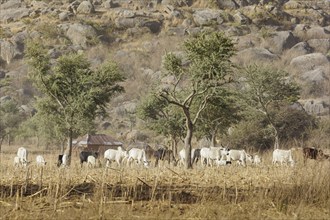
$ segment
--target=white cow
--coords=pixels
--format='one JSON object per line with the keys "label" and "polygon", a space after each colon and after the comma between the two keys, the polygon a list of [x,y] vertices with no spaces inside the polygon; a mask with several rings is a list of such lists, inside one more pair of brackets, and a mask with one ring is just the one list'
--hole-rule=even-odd
{"label": "white cow", "polygon": [[127,153],[127,151],[125,151],[120,147],[118,147],[117,150],[113,149],[109,149],[104,152],[104,158],[106,161],[106,167],[109,167],[111,162],[112,161],[116,161],[119,166],[121,165],[122,160],[128,156]]}
{"label": "white cow", "polygon": [[28,161],[28,152],[26,148],[22,147],[20,147],[19,149],[18,147],[17,156],[19,161],[19,165],[24,166],[22,167],[26,167],[27,166],[29,162]]}
{"label": "white cow", "polygon": [[15,156],[14,159],[14,165],[15,167],[19,167],[20,165],[20,160],[18,156]]}
{"label": "white cow", "polygon": [[215,164],[219,167],[220,166],[226,166],[228,164],[227,160],[221,159],[219,160],[215,160]]}
{"label": "white cow", "polygon": [[278,162],[282,165],[284,164],[282,163],[288,164],[289,162],[291,166],[294,166],[294,161],[292,157],[292,153],[291,150],[275,149],[273,152],[273,158],[272,162],[274,165]]}
{"label": "white cow", "polygon": [[253,156],[251,156],[244,151],[246,150],[240,150],[230,149],[227,157],[227,161],[237,161],[239,165],[246,166],[246,160],[250,160],[248,161],[253,162],[252,157]]}
{"label": "white cow", "polygon": [[[180,150],[179,155],[180,160],[179,158],[179,164],[183,166],[185,165],[185,160],[186,160],[185,156],[186,157],[185,153],[185,149],[183,148],[184,149]],[[191,152],[191,161],[193,160],[195,149],[192,149]]]}
{"label": "white cow", "polygon": [[87,158],[87,166],[93,168],[95,167],[96,163],[96,159],[93,155],[89,155]]}
{"label": "white cow", "polygon": [[260,156],[258,155],[254,155],[253,158],[253,163],[256,165],[261,164],[262,161]]}
{"label": "white cow", "polygon": [[144,149],[134,148],[133,148],[129,150],[128,155],[127,164],[129,167],[131,160],[132,160],[136,161],[139,165],[140,164],[143,162],[144,166],[147,167],[149,166],[149,162],[147,161],[146,154]]}
{"label": "white cow", "polygon": [[63,154],[62,160],[62,164],[61,165],[65,167],[66,166],[68,165],[68,155],[67,154]]}
{"label": "white cow", "polygon": [[47,163],[42,155],[37,155],[36,158],[36,162],[37,166],[45,166],[46,164]]}
{"label": "white cow", "polygon": [[208,165],[212,166],[213,165],[213,161],[224,160],[224,159],[227,154],[227,149],[220,147],[209,147],[211,148],[202,147],[200,153],[201,157],[201,161],[202,167],[205,159],[206,159]]}

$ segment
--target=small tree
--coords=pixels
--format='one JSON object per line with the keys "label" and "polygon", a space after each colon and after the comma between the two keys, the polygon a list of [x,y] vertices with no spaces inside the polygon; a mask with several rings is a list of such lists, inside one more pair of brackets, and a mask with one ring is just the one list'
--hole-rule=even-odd
{"label": "small tree", "polygon": [[196,122],[202,112],[209,103],[212,97],[216,96],[221,88],[232,81],[230,75],[233,66],[230,59],[235,53],[233,42],[228,38],[219,32],[207,33],[205,32],[185,41],[183,45],[185,54],[188,62],[184,62],[182,57],[173,53],[166,54],[164,62],[165,75],[174,79],[170,84],[165,87],[161,86],[156,95],[158,98],[166,101],[170,106],[174,106],[180,109],[185,121],[185,140],[184,138],[186,157],[186,168],[191,168],[191,143]]}
{"label": "small tree", "polygon": [[[46,145],[47,146],[51,143],[63,146],[63,143],[66,138],[65,133],[65,127],[57,124],[55,122],[57,121],[52,119],[53,115],[47,115],[47,116],[42,112],[37,112],[37,113],[22,123],[19,130],[19,137],[23,139],[23,140],[29,138],[34,138],[38,139],[36,144],[38,148],[42,143]],[[64,149],[61,150],[64,151]]]}
{"label": "small tree", "polygon": [[10,135],[15,132],[18,128],[20,123],[22,122],[23,116],[19,111],[19,109],[17,103],[13,100],[9,100],[1,102],[0,109],[0,153],[1,151],[1,146],[3,142],[6,137],[8,138],[8,143],[10,143]]}
{"label": "small tree", "polygon": [[124,91],[123,87],[117,83],[124,81],[124,77],[116,64],[112,62],[107,63],[95,70],[91,70],[90,63],[82,55],[72,54],[63,55],[52,65],[50,58],[39,44],[28,44],[26,56],[31,67],[30,75],[35,85],[43,95],[37,101],[37,108],[40,115],[56,124],[65,134],[68,139],[67,155],[71,158],[73,138],[85,133],[92,129],[94,125],[93,121],[98,116],[106,113],[106,105],[113,96]]}
{"label": "small tree", "polygon": [[201,114],[200,118],[197,122],[197,127],[196,131],[200,137],[209,137],[212,146],[216,146],[216,138],[218,134],[226,134],[230,126],[237,123],[241,118],[241,114],[240,116],[241,109],[238,101],[238,97],[232,92],[225,90],[220,90],[218,95],[210,98],[209,105],[207,105],[205,109]]}
{"label": "small tree", "polygon": [[179,109],[169,105],[164,99],[160,99],[153,95],[150,95],[142,101],[138,107],[138,117],[147,122],[146,127],[156,132],[157,133],[170,138],[172,142],[171,146],[174,153],[177,154],[177,141],[184,137],[184,119],[178,110]]}
{"label": "small tree", "polygon": [[243,72],[244,77],[243,96],[250,107],[255,110],[261,113],[265,116],[267,121],[269,125],[273,130],[274,142],[274,148],[277,149],[279,148],[279,127],[277,127],[275,121],[276,115],[281,106],[289,104],[297,101],[299,97],[299,88],[294,82],[290,82],[288,78],[288,73],[284,71],[278,70],[272,67],[252,65],[245,68]]}

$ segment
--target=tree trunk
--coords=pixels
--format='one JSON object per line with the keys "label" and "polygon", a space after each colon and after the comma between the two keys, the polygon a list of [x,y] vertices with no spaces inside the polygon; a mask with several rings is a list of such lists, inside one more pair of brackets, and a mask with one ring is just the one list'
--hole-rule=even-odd
{"label": "tree trunk", "polygon": [[4,141],[4,137],[1,137],[0,140],[0,152],[1,154],[3,139]]}
{"label": "tree trunk", "polygon": [[177,141],[178,140],[174,139],[174,143],[173,150],[175,156],[177,156],[178,152],[177,151]]}
{"label": "tree trunk", "polygon": [[185,150],[186,162],[185,160],[186,164],[185,165],[186,169],[190,169],[192,168],[191,157],[191,149],[192,149],[191,145],[192,135],[193,131],[188,129],[187,134],[185,138]]}
{"label": "tree trunk", "polygon": [[214,131],[213,133],[212,131],[211,142],[211,146],[214,147],[215,147],[217,143],[216,142],[216,131]]}
{"label": "tree trunk", "polygon": [[190,117],[189,109],[184,109],[184,111],[186,118],[186,127],[187,131],[186,136],[184,141],[185,147],[185,157],[186,155],[185,165],[186,169],[190,169],[192,168],[191,157],[191,150],[192,148],[191,143],[193,132],[193,124]]}
{"label": "tree trunk", "polygon": [[274,149],[279,149],[279,139],[278,132],[275,126],[272,125],[272,126],[274,130]]}
{"label": "tree trunk", "polygon": [[274,145],[274,149],[279,149],[279,138],[277,133],[276,131]]}
{"label": "tree trunk", "polygon": [[73,136],[72,138],[73,134],[72,129],[69,130],[69,135],[68,140],[66,152],[65,152],[68,156],[68,165],[67,163],[68,167],[71,163],[72,149],[72,144]]}

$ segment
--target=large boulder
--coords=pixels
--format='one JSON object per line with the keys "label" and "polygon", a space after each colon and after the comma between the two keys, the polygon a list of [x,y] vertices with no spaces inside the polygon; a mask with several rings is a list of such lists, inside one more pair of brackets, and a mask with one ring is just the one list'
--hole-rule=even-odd
{"label": "large boulder", "polygon": [[3,10],[12,9],[17,9],[23,6],[25,4],[21,1],[23,0],[9,0],[2,4],[0,4],[0,11],[3,12]]}
{"label": "large boulder", "polygon": [[130,17],[129,17],[119,17],[115,19],[115,24],[117,28],[122,29],[132,28],[138,25],[136,24],[139,24],[140,20],[140,18]]}
{"label": "large boulder", "polygon": [[236,56],[234,57],[234,61],[235,61],[240,64],[254,63],[258,63],[263,62],[261,63],[268,62],[272,62],[279,59],[279,56],[276,55],[272,53],[268,50],[264,48],[256,47],[252,48],[248,48],[238,52]]}
{"label": "large boulder", "polygon": [[89,1],[84,1],[80,3],[77,9],[77,13],[80,14],[90,14],[95,12],[95,9],[93,4]]}
{"label": "large boulder", "polygon": [[0,103],[4,103],[10,100],[12,100],[12,97],[7,95],[5,96],[0,97]]}
{"label": "large boulder", "polygon": [[6,72],[2,70],[0,70],[0,79],[2,79],[6,77]]}
{"label": "large boulder", "polygon": [[330,38],[326,38],[328,39],[312,39],[307,41],[307,42],[312,49],[313,47],[314,52],[317,52],[322,53],[326,55],[329,52],[330,48]]}
{"label": "large boulder", "polygon": [[293,58],[290,63],[290,65],[294,70],[295,72],[302,73],[309,71],[314,70],[316,67],[321,66],[328,68],[330,63],[327,57],[321,53],[313,53],[311,54],[304,55],[297,57]]}
{"label": "large boulder", "polygon": [[289,49],[293,46],[299,42],[299,39],[294,36],[291,31],[281,31],[271,34],[271,36],[267,37],[262,45],[273,53],[277,54],[281,54],[283,51],[284,50]]}
{"label": "large boulder", "polygon": [[14,21],[18,21],[22,19],[23,18],[28,17],[30,13],[30,9],[26,8],[12,8],[10,9],[0,9],[0,22],[7,23],[9,23]]}
{"label": "large boulder", "polygon": [[196,25],[199,26],[208,26],[216,24],[220,24],[223,23],[224,20],[221,15],[221,10],[203,9],[198,9],[194,11],[193,15],[193,19]]}
{"label": "large boulder", "polygon": [[293,31],[293,34],[298,37],[302,39],[308,40],[313,39],[329,39],[330,37],[330,26],[324,27],[318,26],[314,26],[303,24],[299,24],[297,25],[296,25]]}
{"label": "large boulder", "polygon": [[140,24],[141,27],[147,27],[151,32],[152,33],[159,33],[161,29],[162,23],[159,21],[155,20],[151,20],[147,19],[148,20],[143,20]]}
{"label": "large boulder", "polygon": [[303,9],[305,6],[301,3],[298,1],[292,0],[291,0],[287,1],[287,2],[283,4],[283,8],[287,10],[298,9]]}
{"label": "large boulder", "polygon": [[235,22],[241,25],[247,25],[251,23],[251,20],[246,16],[242,13],[241,12],[237,12],[233,17]]}
{"label": "large boulder", "polygon": [[299,42],[288,50],[287,50],[283,53],[282,57],[281,57],[284,62],[285,65],[289,64],[293,58],[295,58],[304,55],[308,54],[313,53],[313,48],[311,48],[307,42]]}
{"label": "large boulder", "polygon": [[313,49],[310,47],[308,43],[304,42],[300,42],[298,43],[292,47],[287,51],[288,52],[286,53],[291,55],[291,57],[296,57],[304,55],[311,53],[312,53]]}
{"label": "large boulder", "polygon": [[240,7],[239,3],[238,5],[234,0],[227,1],[229,0],[217,0],[216,3],[217,1],[217,6],[221,9],[229,9],[234,10]]}
{"label": "large boulder", "polygon": [[330,101],[328,96],[326,97],[322,97],[317,99],[313,99],[303,100],[301,101],[303,104],[305,111],[309,113],[314,115],[321,116],[328,115],[329,113]]}
{"label": "large boulder", "polygon": [[303,79],[309,83],[313,83],[320,84],[320,83],[328,81],[329,82],[330,73],[330,69],[322,68],[323,67],[319,67],[313,70],[309,71],[308,71],[302,74],[301,77]]}
{"label": "large boulder", "polygon": [[80,46],[85,49],[88,47],[90,39],[91,40],[97,37],[97,35],[96,31],[92,26],[78,23],[74,23],[76,24],[71,24],[68,26],[68,30],[66,32],[66,36],[70,39],[73,44],[73,45]]}
{"label": "large boulder", "polygon": [[6,62],[8,64],[10,64],[11,63],[13,59],[17,59],[22,57],[22,51],[20,50],[20,46],[15,42],[5,40],[1,40],[0,38],[0,58]]}
{"label": "large boulder", "polygon": [[248,48],[259,47],[261,42],[261,38],[256,34],[254,33],[250,33],[252,34],[242,35],[244,36],[232,37],[235,39],[236,47],[238,51],[243,50]]}

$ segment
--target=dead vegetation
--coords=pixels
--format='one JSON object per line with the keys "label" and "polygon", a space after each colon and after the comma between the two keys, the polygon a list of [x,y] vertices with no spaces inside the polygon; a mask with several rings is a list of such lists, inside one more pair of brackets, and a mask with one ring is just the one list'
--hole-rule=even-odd
{"label": "dead vegetation", "polygon": [[26,169],[14,168],[12,164],[13,154],[2,154],[0,169],[1,174],[0,187],[0,211],[2,215],[0,219],[33,219],[56,218],[75,219],[80,218],[89,219],[110,219],[117,218],[142,219],[157,218],[166,219],[170,218],[189,219],[239,218],[250,219],[298,218],[307,219],[328,219],[330,215],[330,176],[328,171],[330,167],[329,161],[309,161],[305,166],[299,159],[296,167],[273,167],[266,158],[261,166],[250,165],[245,168],[234,165],[223,167],[205,168],[198,165],[192,170],[185,170],[179,167],[173,167],[163,163],[159,168],[127,167],[105,169],[101,167],[92,169],[75,163],[69,168],[56,168],[55,163],[56,154],[47,155],[49,165],[41,168],[32,164]]}

